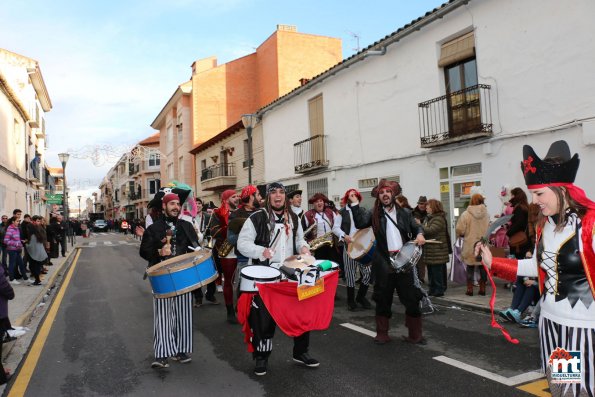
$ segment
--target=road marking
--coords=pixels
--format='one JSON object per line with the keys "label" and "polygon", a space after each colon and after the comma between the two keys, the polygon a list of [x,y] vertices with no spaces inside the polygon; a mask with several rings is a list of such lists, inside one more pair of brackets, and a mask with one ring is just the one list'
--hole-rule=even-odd
{"label": "road marking", "polygon": [[110,241],[104,241],[104,245],[112,245],[114,244]]}
{"label": "road marking", "polygon": [[79,249],[67,274],[63,281],[57,294],[46,316],[32,345],[24,363],[21,368],[15,381],[9,392],[8,397],[24,396],[34,370],[36,367],[46,341],[55,319],[58,310],[60,306],[77,264],[81,251]]}
{"label": "road marking", "polygon": [[549,391],[549,385],[546,379],[541,379],[537,381],[527,384],[518,387],[516,388],[526,392],[539,397],[551,397],[551,393]]}
{"label": "road marking", "polygon": [[97,244],[97,242],[89,242],[88,245],[90,247],[95,247]]}
{"label": "road marking", "polygon": [[508,378],[488,371],[445,356],[432,357],[436,360],[463,370],[503,384],[509,386],[514,386],[523,383],[529,382],[544,377],[544,376],[541,372],[533,371],[518,375]]}
{"label": "road marking", "polygon": [[344,323],[339,325],[355,331],[371,337],[375,337],[376,333],[365,328],[349,323]]}
{"label": "road marking", "polygon": [[117,242],[122,245],[124,244],[128,244],[129,242],[121,240]]}

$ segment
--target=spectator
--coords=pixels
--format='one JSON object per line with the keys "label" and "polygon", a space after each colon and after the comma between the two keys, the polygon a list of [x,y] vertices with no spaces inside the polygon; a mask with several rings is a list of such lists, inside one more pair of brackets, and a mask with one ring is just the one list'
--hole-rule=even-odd
{"label": "spectator", "polygon": [[9,225],[4,238],[4,242],[7,247],[9,259],[9,276],[11,283],[16,285],[21,284],[15,278],[16,267],[19,267],[23,280],[27,281],[26,270],[21,255],[23,247],[23,243],[21,239],[20,230],[18,224],[18,218],[14,216],[7,221]]}
{"label": "spectator", "polygon": [[473,296],[473,279],[476,267],[480,269],[479,295],[485,296],[487,276],[485,269],[477,259],[474,253],[474,247],[476,243],[482,239],[487,231],[490,219],[484,201],[484,197],[480,194],[474,194],[471,198],[470,204],[466,210],[462,213],[457,222],[456,229],[457,236],[464,238],[462,250],[462,257],[463,261],[467,266],[467,288],[466,295]]}
{"label": "spectator", "polygon": [[396,201],[397,203],[401,208],[409,210],[411,212],[413,209],[410,205],[407,198],[401,194],[396,197]]}
{"label": "spectator", "polygon": [[4,238],[8,224],[8,215],[2,215],[0,226],[0,240],[1,260],[1,264],[4,269],[6,275],[8,274],[8,270],[7,253],[6,244],[4,244]]}
{"label": "spectator", "polygon": [[427,205],[427,201],[428,201],[426,196],[420,196],[418,200],[417,205],[413,210],[412,213],[415,219],[418,224],[423,224],[427,215],[427,211],[426,209]]}
{"label": "spectator", "polygon": [[[4,268],[0,266],[0,356],[2,351],[2,344],[7,331],[12,328],[8,314],[8,300],[12,300],[15,296],[13,288],[7,280],[4,272]],[[0,359],[0,385],[7,383],[11,376],[9,372],[5,370]]]}
{"label": "spectator", "polygon": [[509,244],[511,243],[510,238],[517,233],[521,232],[524,233],[527,238],[524,244],[517,246],[510,245],[510,253],[515,256],[516,259],[524,259],[528,251],[532,252],[531,243],[528,237],[528,202],[527,197],[523,189],[517,187],[511,190],[511,196],[510,203],[513,207],[513,211],[511,220],[511,224],[506,234],[509,238]]}
{"label": "spectator", "polygon": [[45,244],[47,241],[47,236],[45,230],[42,225],[41,218],[43,217],[35,215],[32,220],[31,233],[29,237],[29,241],[26,246],[30,256],[30,264],[31,274],[35,280],[32,284],[35,285],[41,285],[41,281],[40,276],[43,264],[48,257],[45,248]]}
{"label": "spectator", "polygon": [[67,222],[63,219],[62,215],[57,215],[57,222],[58,226],[57,230],[59,231],[58,240],[57,240],[61,248],[61,253],[64,258],[66,255],[67,247],[67,243],[66,236],[68,225],[67,227]]}
{"label": "spectator", "polygon": [[59,258],[59,240],[61,235],[61,231],[58,222],[57,217],[50,217],[50,223],[47,227],[46,232],[47,230],[47,239],[49,243],[49,258]]}
{"label": "spectator", "polygon": [[430,199],[427,203],[427,216],[423,225],[424,229],[424,236],[428,239],[433,239],[441,243],[439,244],[428,244],[424,245],[423,254],[424,262],[427,267],[429,286],[429,295],[439,297],[443,296],[446,289],[446,264],[449,260],[449,252],[451,245],[448,229],[448,225],[441,201]]}

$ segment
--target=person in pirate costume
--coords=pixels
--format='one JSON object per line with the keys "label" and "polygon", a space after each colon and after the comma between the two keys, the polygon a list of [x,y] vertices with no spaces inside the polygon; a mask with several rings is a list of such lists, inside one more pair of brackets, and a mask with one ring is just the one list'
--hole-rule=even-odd
{"label": "person in pirate costume", "polygon": [[[347,295],[348,299],[347,303],[349,311],[356,311],[358,302],[364,309],[371,309],[371,303],[367,300],[366,295],[370,282],[370,266],[365,266],[355,260],[350,258],[347,251],[347,245],[353,241],[353,237],[358,230],[355,226],[351,209],[351,206],[359,205],[362,200],[361,194],[355,189],[349,189],[345,193],[341,201],[342,208],[339,210],[339,214],[335,218],[333,231],[339,240],[344,242],[343,253],[343,258],[345,278],[347,286]],[[361,283],[356,297],[355,290],[356,276],[358,268],[362,276]],[[366,211],[363,207],[359,211]]]}
{"label": "person in pirate costume", "polygon": [[[237,258],[237,272],[234,268],[234,274],[223,273],[226,279],[229,277],[235,287],[237,283],[236,277],[239,270],[248,265],[249,258],[241,254],[237,248],[237,240],[242,227],[249,216],[260,208],[261,196],[256,186],[252,185],[248,185],[241,190],[238,208],[229,215],[229,221],[227,233],[227,239],[234,247],[234,251]],[[233,304],[228,304],[226,299],[227,317],[227,322],[237,325],[237,321]],[[224,290],[224,294],[228,292]]]}
{"label": "person in pirate costume", "polygon": [[291,207],[291,209],[298,217],[300,221],[301,222],[305,212],[301,207],[302,205],[302,190],[294,190],[287,194],[287,197]]}
{"label": "person in pirate costume", "polygon": [[[272,263],[282,263],[287,257],[297,254],[310,254],[309,247],[303,237],[303,230],[297,217],[289,208],[289,204],[286,198],[285,187],[280,183],[270,183],[267,190],[266,207],[251,214],[241,229],[237,245],[241,254],[252,259],[252,264],[268,265]],[[276,324],[259,295],[255,295],[250,307],[247,321],[252,333],[252,344],[256,375],[265,375],[267,371],[267,363],[273,347],[272,340],[276,328]],[[293,361],[311,368],[319,367],[319,362],[308,354],[310,332],[306,332],[294,338]],[[271,242],[278,234],[276,248],[269,248]]]}
{"label": "person in pirate costume", "polygon": [[417,245],[425,245],[425,240],[422,226],[416,222],[411,213],[401,208],[396,204],[395,197],[402,192],[398,182],[381,180],[374,192],[376,198],[372,212],[363,210],[359,205],[351,205],[355,227],[361,229],[372,226],[377,243],[376,250],[373,255],[372,264],[375,281],[372,299],[376,302],[376,334],[374,341],[378,344],[385,344],[391,340],[388,334],[389,330],[389,321],[392,315],[393,294],[396,289],[400,301],[405,307],[406,318],[405,323],[408,329],[408,336],[404,337],[405,341],[416,344],[426,343],[422,333],[422,323],[420,303],[423,297],[422,291],[416,284],[416,276],[415,269],[405,272],[397,273],[391,264],[390,257],[400,250],[407,241],[414,240]]}
{"label": "person in pirate costume", "polygon": [[305,212],[303,219],[302,226],[305,230],[310,229],[305,236],[309,244],[316,241],[318,242],[318,247],[312,246],[314,256],[318,259],[326,259],[340,264],[342,262],[334,245],[333,234],[333,229],[335,213],[327,204],[329,200],[323,193],[316,193],[308,200],[309,204],[313,205],[312,209]]}
{"label": "person in pirate costume", "polygon": [[[151,366],[156,369],[169,367],[168,361],[169,357],[182,363],[188,363],[192,360],[189,355],[192,351],[192,296],[191,292],[167,298],[153,298],[154,315],[154,343],[155,359]],[[181,208],[181,201],[179,195],[172,193],[166,193],[162,199],[163,216],[157,219],[144,231],[139,252],[141,257],[148,261],[148,268],[160,262],[191,251],[191,247],[198,247],[198,237],[191,223],[178,218]],[[167,235],[171,239],[169,245]]]}
{"label": "person in pirate costume", "polygon": [[[540,299],[541,313],[539,327],[542,367],[548,379],[552,395],[595,395],[595,248],[593,238],[595,230],[595,203],[586,197],[585,192],[574,184],[579,164],[578,154],[572,156],[566,141],[555,141],[545,156],[542,160],[528,144],[523,147],[523,160],[520,166],[534,203],[540,206],[540,215],[537,221],[535,251],[531,259],[517,259],[493,258],[488,247],[481,244],[476,245],[476,253],[481,253],[484,265],[499,277],[514,281],[517,276],[538,277],[542,294]],[[582,372],[580,383],[559,384],[552,380],[551,357],[564,352],[558,351],[580,351]]]}

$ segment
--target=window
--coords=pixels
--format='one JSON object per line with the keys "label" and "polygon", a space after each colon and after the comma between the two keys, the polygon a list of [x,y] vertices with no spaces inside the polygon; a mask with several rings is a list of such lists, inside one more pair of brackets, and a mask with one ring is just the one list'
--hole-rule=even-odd
{"label": "window", "polygon": [[200,165],[201,163],[200,169],[203,170],[207,168],[207,161],[206,159],[202,159]]}
{"label": "window", "polygon": [[167,175],[170,180],[174,178],[173,169],[173,164],[169,164],[167,167]]}
{"label": "window", "polygon": [[182,155],[178,160],[178,176],[180,180],[183,180],[184,178],[184,163],[183,161],[184,159]]}
{"label": "window", "polygon": [[[327,178],[323,178],[321,179],[313,180],[307,182],[307,192],[308,196],[306,197],[310,197],[312,196],[316,193],[321,193],[328,197],[328,180]],[[309,205],[310,210],[312,207],[312,205]]]}
{"label": "window", "polygon": [[159,180],[149,180],[149,194],[156,194],[159,189]]}
{"label": "window", "polygon": [[149,167],[159,166],[160,164],[160,154],[158,153],[151,153],[149,156]]}
{"label": "window", "polygon": [[309,121],[310,132],[310,136],[323,135],[324,133],[323,110],[323,99],[322,95],[318,95],[308,101]]}
{"label": "window", "polygon": [[285,185],[286,193],[290,193],[294,191],[299,190],[299,184],[293,184],[289,185]]}
{"label": "window", "polygon": [[182,116],[180,113],[177,118],[177,122],[176,126],[177,130],[177,144],[178,146],[182,144],[183,142],[183,129]]}
{"label": "window", "polygon": [[169,125],[167,129],[167,137],[166,141],[167,147],[168,152],[172,150],[173,146],[173,126]]}

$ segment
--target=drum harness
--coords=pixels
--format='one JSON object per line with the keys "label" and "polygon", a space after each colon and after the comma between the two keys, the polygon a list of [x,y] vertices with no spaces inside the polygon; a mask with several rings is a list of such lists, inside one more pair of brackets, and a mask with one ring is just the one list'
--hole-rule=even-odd
{"label": "drum harness", "polygon": [[[422,294],[422,299],[420,302],[420,307],[422,314],[430,314],[438,310],[432,305],[432,304],[427,292],[422,286],[418,276],[417,266],[412,266],[414,286],[419,289]],[[399,232],[400,230],[396,223],[389,215],[386,211],[383,211],[386,218],[390,220]],[[412,233],[407,233],[408,238],[412,240]]]}

